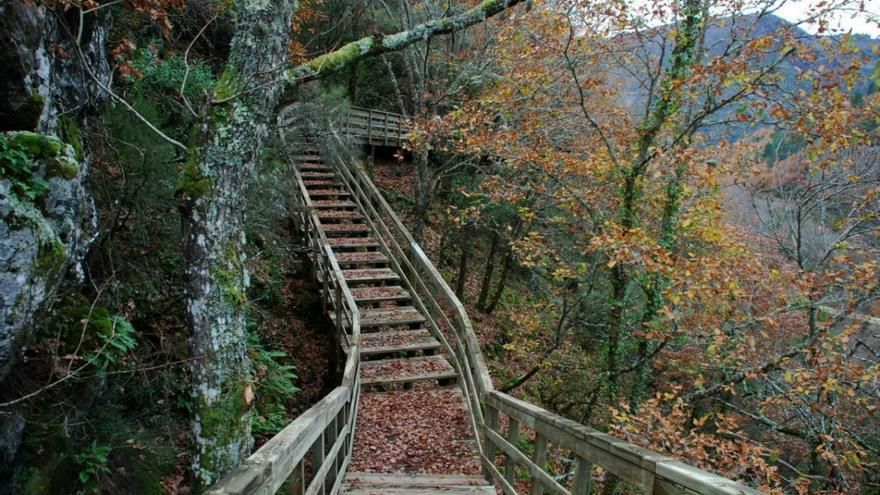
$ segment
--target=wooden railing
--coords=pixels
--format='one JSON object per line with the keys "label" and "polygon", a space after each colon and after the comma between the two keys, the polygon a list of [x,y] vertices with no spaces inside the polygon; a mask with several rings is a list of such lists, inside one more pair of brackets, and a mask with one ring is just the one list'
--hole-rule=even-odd
{"label": "wooden railing", "polygon": [[[529,494],[589,494],[593,466],[600,467],[641,492],[652,494],[733,494],[756,495],[760,492],[735,482],[626,442],[495,390],[472,325],[463,305],[411,235],[360,164],[350,157],[343,157],[340,152],[344,140],[334,132],[335,144],[328,159],[347,186],[395,267],[402,275],[405,286],[414,296],[414,302],[427,318],[431,328],[451,356],[469,406],[485,473],[508,495],[518,495],[515,473],[525,476]],[[568,469],[554,470],[548,467],[548,455],[551,451],[566,460]],[[524,451],[521,439],[526,441],[529,452]],[[500,426],[505,424],[506,432],[501,431]]]}
{"label": "wooden railing", "polygon": [[207,493],[215,495],[240,494],[274,494],[283,486],[287,485],[287,493],[311,495],[335,494],[339,488],[352,453],[360,387],[359,367],[360,315],[334,254],[328,244],[299,174],[295,171],[298,188],[294,195],[299,204],[294,209],[294,222],[304,234],[310,248],[313,269],[321,274],[323,303],[336,312],[335,329],[337,342],[347,341],[347,355],[341,384],[271,439],[234,470],[209,489]]}
{"label": "wooden railing", "polygon": [[382,146],[399,146],[405,141],[408,130],[405,124],[406,118],[399,114],[363,108],[353,107],[347,112],[344,124],[345,132],[350,136],[355,138],[362,144]]}
{"label": "wooden railing", "polygon": [[[504,461],[503,473],[495,463],[487,463],[492,476],[505,493],[517,493],[515,486],[515,473],[518,466],[524,468],[530,480],[530,493],[578,494],[589,495],[593,466],[598,466],[641,492],[666,495],[679,494],[758,495],[760,492],[730,480],[688,465],[672,458],[655,453],[547,411],[539,407],[497,391],[492,391],[485,397],[486,421],[487,459],[496,459],[496,452],[502,454]],[[561,469],[553,470],[548,468],[548,454],[551,450],[562,454],[566,462],[557,463]],[[507,422],[506,434],[499,431],[500,416],[506,416]],[[521,439],[525,439],[532,455],[523,452]]]}
{"label": "wooden railing", "polygon": [[[621,440],[495,390],[473,329],[463,306],[360,165],[340,152],[345,141],[332,129],[330,151],[324,158],[345,184],[413,298],[413,303],[426,316],[430,328],[451,358],[460,378],[484,471],[507,495],[518,495],[524,485],[531,494],[589,494],[594,465],[641,492],[660,495],[683,494],[755,495],[761,492]],[[313,259],[313,268],[321,273],[323,301],[336,312],[336,336],[350,342],[342,384],[288,426],[208,491],[212,494],[272,494],[287,483],[289,494],[336,494],[351,456],[360,389],[359,368],[360,321],[357,307],[325,237],[298,172],[294,221],[305,234]]]}

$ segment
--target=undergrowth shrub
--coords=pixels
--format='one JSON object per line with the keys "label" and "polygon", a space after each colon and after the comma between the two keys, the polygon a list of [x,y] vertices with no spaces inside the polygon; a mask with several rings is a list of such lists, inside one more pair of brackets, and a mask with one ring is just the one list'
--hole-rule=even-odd
{"label": "undergrowth shrub", "polygon": [[34,175],[37,171],[37,165],[21,146],[11,141],[4,135],[0,133],[0,178],[9,180],[13,189],[16,193],[33,201],[38,199],[48,191],[48,183],[42,178]]}
{"label": "undergrowth shrub", "polygon": [[253,363],[256,400],[253,419],[253,430],[256,435],[263,435],[270,436],[284,428],[291,420],[287,410],[299,390],[295,385],[297,378],[295,371],[295,366],[282,363],[288,356],[283,352],[267,348],[260,340],[259,336],[253,331],[248,333],[248,351]]}

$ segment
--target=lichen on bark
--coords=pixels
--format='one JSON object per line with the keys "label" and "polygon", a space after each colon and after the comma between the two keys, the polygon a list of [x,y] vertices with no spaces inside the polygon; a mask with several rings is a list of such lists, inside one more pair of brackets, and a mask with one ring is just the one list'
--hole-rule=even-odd
{"label": "lichen on bark", "polygon": [[234,467],[249,454],[252,443],[250,436],[250,405],[244,400],[243,389],[251,373],[246,348],[246,317],[248,276],[243,256],[246,188],[252,183],[263,142],[267,139],[281,89],[276,69],[286,62],[290,20],[296,4],[293,0],[272,1],[236,0],[235,7],[238,24],[226,66],[213,91],[214,102],[205,118],[195,151],[178,179],[178,198],[182,217],[187,271],[187,314],[192,335],[191,340],[194,417],[192,430],[195,449],[192,466],[200,489],[208,486]]}

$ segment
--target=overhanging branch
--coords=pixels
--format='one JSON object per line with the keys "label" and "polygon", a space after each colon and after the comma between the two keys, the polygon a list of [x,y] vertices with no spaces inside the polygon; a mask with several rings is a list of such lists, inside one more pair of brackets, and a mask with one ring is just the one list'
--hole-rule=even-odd
{"label": "overhanging branch", "polygon": [[294,86],[317,78],[345,67],[356,61],[369,57],[399,50],[437,35],[453,33],[479,23],[517,4],[522,0],[483,0],[480,4],[469,10],[457,15],[429,21],[415,26],[411,29],[388,35],[378,35],[366,37],[349,43],[334,51],[320,56],[284,72],[283,79],[285,85]]}

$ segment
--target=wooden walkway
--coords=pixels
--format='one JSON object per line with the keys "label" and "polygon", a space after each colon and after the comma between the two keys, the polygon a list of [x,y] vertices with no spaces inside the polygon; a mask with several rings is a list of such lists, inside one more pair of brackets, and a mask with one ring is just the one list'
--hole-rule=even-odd
{"label": "wooden walkway", "polygon": [[[323,300],[337,340],[346,357],[342,383],[317,404],[300,416],[207,492],[213,494],[270,494],[278,492],[312,495],[365,494],[528,494],[590,495],[595,466],[625,482],[629,493],[676,495],[758,495],[751,488],[628,443],[495,390],[466,310],[358,163],[325,154],[319,144],[299,143],[290,160],[296,180],[292,217],[308,243],[315,279],[320,282]],[[443,456],[460,460],[450,468],[431,461]],[[396,139],[382,138],[387,144],[397,146],[404,135],[399,133]]]}
{"label": "wooden walkway", "polygon": [[352,107],[347,113],[345,122],[343,124],[347,134],[362,144],[376,146],[389,146],[400,147],[405,140],[408,130],[405,119],[402,115],[370,109]]}
{"label": "wooden walkway", "polygon": [[[461,494],[496,493],[484,477],[479,476],[479,455],[473,445],[475,433],[466,422],[467,407],[456,385],[458,374],[441,349],[441,343],[426,325],[428,319],[413,303],[413,295],[401,284],[405,277],[380,248],[384,243],[373,230],[366,216],[358,207],[359,203],[343,182],[324,161],[320,149],[307,146],[295,159],[297,179],[303,204],[317,213],[317,223],[309,228],[330,247],[359,312],[360,336],[360,372],[361,394],[356,422],[354,448],[350,471],[346,473],[341,488],[342,494],[397,493],[426,494],[430,493]],[[472,472],[438,472],[432,461],[454,450],[457,457],[471,457]],[[341,344],[347,351],[351,345],[347,337],[352,322],[335,312],[336,298],[329,297],[328,316],[333,323],[341,322],[343,328]],[[448,409],[457,409],[461,414],[444,416]],[[403,458],[386,452],[392,446]],[[321,283],[326,274],[316,271],[316,277]],[[373,472],[358,472],[362,468]]]}

